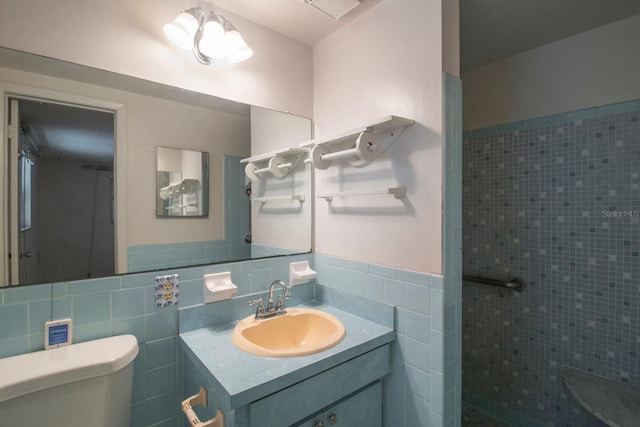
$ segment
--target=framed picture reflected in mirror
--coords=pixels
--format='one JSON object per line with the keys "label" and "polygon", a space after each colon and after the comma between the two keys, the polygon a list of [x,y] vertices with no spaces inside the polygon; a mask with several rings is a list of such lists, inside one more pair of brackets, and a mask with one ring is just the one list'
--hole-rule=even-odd
{"label": "framed picture reflected in mirror", "polygon": [[208,217],[209,187],[209,153],[196,151],[163,147],[157,147],[156,152],[156,217]]}

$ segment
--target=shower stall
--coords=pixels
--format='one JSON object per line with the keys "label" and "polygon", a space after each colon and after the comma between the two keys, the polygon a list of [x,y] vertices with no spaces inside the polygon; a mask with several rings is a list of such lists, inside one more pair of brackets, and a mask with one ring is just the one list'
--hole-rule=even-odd
{"label": "shower stall", "polygon": [[524,292],[479,283],[473,277],[463,285],[463,402],[510,425],[519,426],[600,426],[605,425],[578,404],[563,382],[562,370],[566,365],[629,385],[639,386],[640,313],[640,101],[631,101],[466,132],[464,136],[463,169],[463,267],[465,275],[507,282],[516,276],[525,280]]}

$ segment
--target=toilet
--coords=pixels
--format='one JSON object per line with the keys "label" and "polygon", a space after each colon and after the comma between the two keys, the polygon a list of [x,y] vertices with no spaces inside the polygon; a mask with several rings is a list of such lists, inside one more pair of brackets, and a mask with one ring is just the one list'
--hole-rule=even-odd
{"label": "toilet", "polygon": [[0,426],[5,427],[33,427],[37,426],[60,427],[129,427],[133,374],[133,362],[138,352],[137,339],[132,335],[120,335],[43,351],[34,352],[0,359]]}

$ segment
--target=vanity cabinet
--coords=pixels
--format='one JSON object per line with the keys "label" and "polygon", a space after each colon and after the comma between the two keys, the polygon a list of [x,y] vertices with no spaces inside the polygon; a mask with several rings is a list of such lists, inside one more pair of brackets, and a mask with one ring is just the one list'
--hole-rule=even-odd
{"label": "vanity cabinet", "polygon": [[[202,385],[208,390],[207,407],[199,405],[196,411],[201,421],[212,419],[218,409],[224,413],[226,427],[333,427],[380,427],[382,423],[382,402],[381,379],[390,372],[390,344],[395,337],[393,329],[350,314],[329,306],[314,304],[313,306],[337,317],[346,328],[347,334],[339,344],[324,351],[300,357],[276,358],[257,356],[243,351],[232,345],[231,336],[234,326],[229,323],[180,333],[181,350],[180,359],[183,375],[180,394],[186,397],[195,395]],[[188,426],[185,416],[182,426]],[[394,312],[390,309],[389,319]]]}
{"label": "vanity cabinet", "polygon": [[355,394],[350,396],[317,414],[306,421],[296,425],[295,427],[351,427],[355,426],[378,427],[382,426],[382,387],[380,381],[378,381]]}
{"label": "vanity cabinet", "polygon": [[[317,421],[322,421],[325,426],[340,425],[352,427],[357,426],[373,426],[380,425],[381,399],[381,389],[377,399],[373,399],[375,387],[368,394],[360,391],[367,390],[370,384],[379,384],[381,378],[389,372],[389,345],[384,345],[295,384],[249,404],[250,427],[278,427],[299,425],[316,427]],[[331,424],[331,414],[341,419],[359,419],[367,410],[372,412],[372,419],[377,419],[379,424],[351,423]],[[303,421],[308,420],[310,415],[323,413],[326,412],[327,422],[318,419],[315,424],[299,424]],[[346,408],[339,413],[330,411],[326,408],[339,408],[341,404]]]}

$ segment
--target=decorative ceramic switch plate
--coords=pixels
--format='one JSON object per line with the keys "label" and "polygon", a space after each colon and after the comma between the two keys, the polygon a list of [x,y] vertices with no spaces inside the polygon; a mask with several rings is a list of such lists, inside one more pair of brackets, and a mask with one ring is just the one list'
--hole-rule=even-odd
{"label": "decorative ceramic switch plate", "polygon": [[156,307],[159,308],[178,304],[179,300],[179,281],[178,274],[171,275],[159,276],[155,278],[155,291]]}

